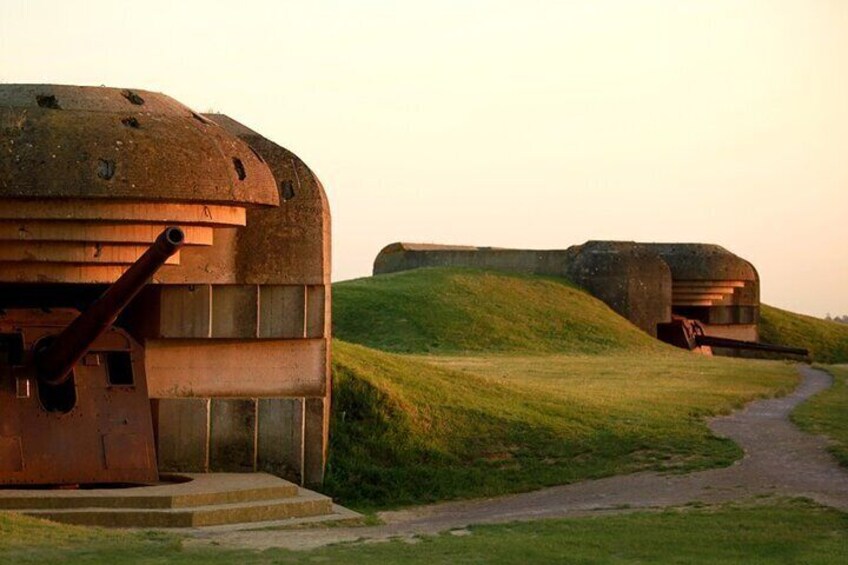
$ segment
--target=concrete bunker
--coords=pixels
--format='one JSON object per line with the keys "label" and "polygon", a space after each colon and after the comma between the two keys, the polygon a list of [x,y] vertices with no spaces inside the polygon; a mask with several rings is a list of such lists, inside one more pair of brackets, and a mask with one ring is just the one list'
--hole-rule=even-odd
{"label": "concrete bunker", "polygon": [[[0,423],[0,484],[147,482],[160,471],[196,472],[265,470],[301,484],[321,483],[326,462],[330,397],[330,212],[322,185],[310,169],[295,155],[225,115],[202,116],[163,94],[137,90],[49,85],[0,85],[0,172]],[[32,373],[34,339],[58,333],[85,311],[139,259],[167,226],[179,228],[185,240],[73,367],[73,405],[58,405],[67,411],[44,411],[37,389],[50,386]],[[109,405],[124,413],[131,396],[134,409],[131,424],[95,415]],[[61,460],[70,461],[61,475],[38,472]],[[83,422],[72,434],[67,432],[69,420]]]}
{"label": "concrete bunker", "polygon": [[[706,350],[693,342],[724,339],[753,342],[758,340],[759,302],[759,276],[752,264],[717,245],[696,243],[647,243],[612,241],[589,241],[563,250],[528,250],[424,244],[393,243],[381,250],[374,262],[374,275],[425,267],[456,266],[566,277],[581,286],[645,332],[664,339],[670,324],[686,319],[692,322],[686,331],[694,331],[702,337],[690,336],[689,345]],[[716,346],[716,353],[736,354],[743,346],[734,347]],[[801,354],[799,349],[782,353]]]}

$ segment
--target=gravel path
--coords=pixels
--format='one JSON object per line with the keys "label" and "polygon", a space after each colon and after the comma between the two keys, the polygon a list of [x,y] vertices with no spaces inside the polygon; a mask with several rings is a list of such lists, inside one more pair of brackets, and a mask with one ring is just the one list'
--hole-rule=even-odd
{"label": "gravel path", "polygon": [[745,457],[730,467],[681,475],[666,475],[650,472],[619,476],[544,489],[532,492],[489,499],[445,503],[380,514],[386,525],[371,527],[344,527],[309,530],[193,531],[189,544],[216,544],[257,549],[276,547],[307,549],[344,541],[373,540],[428,534],[463,528],[471,524],[494,523],[545,518],[596,515],[600,513],[683,505],[691,502],[718,503],[764,495],[803,496],[848,512],[848,470],[842,468],[826,450],[827,439],[802,433],[789,420],[789,414],[800,403],[830,386],[833,380],[826,372],[801,366],[802,382],[792,394],[781,398],[755,401],[742,410],[710,421],[709,426],[714,433],[737,442],[745,451]]}

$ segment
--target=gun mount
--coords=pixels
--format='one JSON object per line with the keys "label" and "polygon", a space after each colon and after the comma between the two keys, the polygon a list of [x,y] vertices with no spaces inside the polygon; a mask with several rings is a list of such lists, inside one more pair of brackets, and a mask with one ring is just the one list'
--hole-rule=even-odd
{"label": "gun mount", "polygon": [[768,344],[757,342],[733,339],[707,335],[703,326],[699,321],[673,315],[671,322],[658,325],[657,335],[660,340],[680,348],[711,354],[714,347],[737,350],[757,351],[767,353],[791,356],[809,357],[809,353],[807,349]]}
{"label": "gun mount", "polygon": [[0,424],[4,433],[0,437],[0,484],[146,483],[158,480],[151,411],[145,377],[143,348],[125,331],[113,325],[116,319],[154,274],[183,245],[184,235],[180,228],[169,227],[163,231],[151,246],[104,294],[82,313],[69,309],[11,309],[0,313]]}

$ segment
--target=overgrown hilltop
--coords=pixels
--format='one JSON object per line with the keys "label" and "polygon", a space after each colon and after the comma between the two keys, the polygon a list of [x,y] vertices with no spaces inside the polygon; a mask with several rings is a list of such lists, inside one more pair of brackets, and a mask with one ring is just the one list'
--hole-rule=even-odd
{"label": "overgrown hilltop", "polygon": [[427,268],[342,282],[334,285],[334,335],[343,340],[390,352],[409,353],[451,354],[483,352],[601,354],[620,352],[657,352],[669,349],[638,329],[603,303],[564,279],[455,268]]}
{"label": "overgrown hilltop", "polygon": [[[426,268],[341,282],[334,285],[334,335],[343,340],[390,352],[445,355],[491,353],[530,353],[607,354],[668,351],[669,347],[651,338],[601,302],[565,279],[456,268]],[[762,305],[760,324],[761,340],[767,343],[808,348],[816,361],[828,363],[848,362],[848,326]]]}

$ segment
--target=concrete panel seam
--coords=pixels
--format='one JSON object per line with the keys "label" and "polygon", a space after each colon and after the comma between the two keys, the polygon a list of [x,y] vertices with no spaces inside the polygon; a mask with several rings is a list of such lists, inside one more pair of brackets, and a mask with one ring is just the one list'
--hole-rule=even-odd
{"label": "concrete panel seam", "polygon": [[205,449],[205,456],[204,471],[209,473],[210,465],[211,439],[211,398],[205,399],[206,417]]}
{"label": "concrete panel seam", "polygon": [[258,462],[259,440],[260,414],[259,411],[259,398],[253,398],[254,406],[254,419],[253,442],[253,471],[258,472]]}

